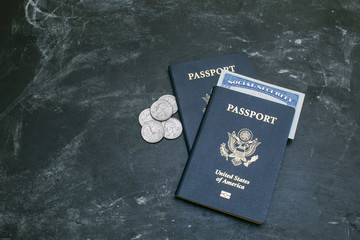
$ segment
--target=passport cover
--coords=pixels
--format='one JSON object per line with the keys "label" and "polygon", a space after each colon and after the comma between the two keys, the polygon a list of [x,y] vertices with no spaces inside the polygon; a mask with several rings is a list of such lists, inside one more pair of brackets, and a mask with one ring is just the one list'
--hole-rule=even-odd
{"label": "passport cover", "polygon": [[175,194],[175,196],[258,224],[264,222],[288,137],[289,132],[294,113],[294,108],[288,106],[224,88],[215,86],[191,152]]}
{"label": "passport cover", "polygon": [[189,152],[190,152],[204,113],[211,94],[212,87],[216,85],[222,69],[252,77],[253,75],[252,69],[246,53],[237,53],[234,54],[223,56],[176,64],[168,66],[171,80],[178,106],[180,117],[182,121],[187,148]]}

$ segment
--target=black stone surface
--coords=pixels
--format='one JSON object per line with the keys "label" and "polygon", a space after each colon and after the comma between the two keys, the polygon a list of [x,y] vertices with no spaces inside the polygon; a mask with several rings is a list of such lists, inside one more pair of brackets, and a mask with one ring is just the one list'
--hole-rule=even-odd
{"label": "black stone surface", "polygon": [[[27,0],[21,1],[1,0],[0,21],[0,239],[260,239],[360,239],[360,110],[360,2],[355,0],[340,1],[330,0],[308,1],[293,0],[283,1],[163,1]],[[183,135],[175,140],[164,140],[156,144],[148,144],[141,139],[137,115],[163,94],[171,94],[172,90],[167,68],[169,64],[228,54],[245,51],[249,56],[257,79],[307,93],[295,140],[288,144],[265,223],[260,226],[176,199],[174,193],[188,155]]]}

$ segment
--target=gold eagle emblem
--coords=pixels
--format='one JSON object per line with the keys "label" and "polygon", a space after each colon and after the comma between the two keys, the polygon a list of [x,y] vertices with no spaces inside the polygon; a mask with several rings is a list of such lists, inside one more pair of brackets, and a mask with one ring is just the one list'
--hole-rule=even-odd
{"label": "gold eagle emblem", "polygon": [[[242,128],[236,135],[235,130],[231,133],[228,132],[228,136],[229,138],[227,143],[228,147],[228,150],[225,143],[220,143],[220,152],[221,156],[225,157],[227,162],[229,158],[233,158],[231,160],[234,166],[238,166],[243,163],[246,168],[252,163],[259,159],[258,155],[251,156],[255,153],[257,147],[261,144],[256,137],[253,141],[253,136],[252,131],[246,128]],[[250,160],[246,158],[252,156]],[[229,154],[229,150],[232,152]]]}

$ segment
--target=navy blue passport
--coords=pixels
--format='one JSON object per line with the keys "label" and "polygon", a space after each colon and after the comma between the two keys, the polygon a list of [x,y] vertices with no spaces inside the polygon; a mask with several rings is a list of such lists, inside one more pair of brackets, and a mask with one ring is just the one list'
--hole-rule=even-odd
{"label": "navy blue passport", "polygon": [[169,71],[180,114],[184,130],[184,133],[188,151],[190,152],[208,102],[211,94],[212,87],[216,85],[221,71],[223,69],[233,72],[239,73],[246,76],[252,77],[253,75],[252,69],[248,57],[244,52],[235,54],[200,60],[176,64],[169,66]]}
{"label": "navy blue passport", "polygon": [[198,133],[175,195],[180,198],[253,222],[259,224],[264,223],[273,190],[279,170],[294,113],[294,109],[288,106],[266,100],[253,96],[216,86],[213,91]]}

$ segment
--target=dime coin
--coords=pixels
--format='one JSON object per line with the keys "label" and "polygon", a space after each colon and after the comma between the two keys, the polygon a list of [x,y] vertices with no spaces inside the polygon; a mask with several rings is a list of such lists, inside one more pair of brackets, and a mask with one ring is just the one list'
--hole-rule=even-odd
{"label": "dime coin", "polygon": [[178,138],[181,134],[183,129],[181,122],[178,119],[174,118],[170,118],[169,120],[162,122],[164,129],[164,137],[168,139],[174,139]]}
{"label": "dime coin", "polygon": [[154,120],[151,116],[150,112],[150,108],[148,108],[144,110],[139,114],[139,116],[138,120],[141,126],[143,126],[145,122],[147,122],[153,120]]}
{"label": "dime coin", "polygon": [[150,113],[152,117],[156,120],[160,121],[164,121],[168,119],[172,116],[172,108],[169,102],[168,102],[164,100],[158,100],[151,105],[150,109]]}
{"label": "dime coin", "polygon": [[150,143],[155,143],[160,141],[164,136],[164,129],[162,123],[154,120],[150,120],[152,121],[145,122],[141,130],[141,135],[145,141],[149,142]]}
{"label": "dime coin", "polygon": [[164,95],[160,97],[159,100],[164,100],[168,102],[169,102],[172,107],[172,114],[175,114],[178,110],[178,108],[175,97],[172,95]]}

